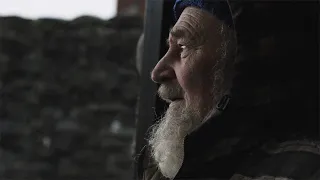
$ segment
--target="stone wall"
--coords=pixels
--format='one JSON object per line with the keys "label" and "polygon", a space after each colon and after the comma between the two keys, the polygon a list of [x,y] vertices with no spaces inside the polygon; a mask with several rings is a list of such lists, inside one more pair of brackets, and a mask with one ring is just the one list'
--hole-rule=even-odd
{"label": "stone wall", "polygon": [[93,17],[82,17],[69,21],[54,19],[48,19],[30,20],[17,17],[0,17],[0,180],[7,180],[106,180],[125,180],[132,179],[131,142],[135,131],[134,126],[134,118],[137,93],[137,85],[138,77],[134,61],[136,45],[142,30],[142,20],[137,17],[119,17],[106,21]]}

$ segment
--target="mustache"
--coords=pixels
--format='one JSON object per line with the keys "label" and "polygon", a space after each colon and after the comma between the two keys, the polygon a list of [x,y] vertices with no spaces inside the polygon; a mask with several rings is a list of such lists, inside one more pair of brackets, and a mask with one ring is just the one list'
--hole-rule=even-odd
{"label": "mustache", "polygon": [[164,83],[166,84],[161,84],[158,90],[158,93],[159,97],[167,102],[171,102],[177,99],[182,99],[184,96],[184,92],[181,86],[177,83]]}

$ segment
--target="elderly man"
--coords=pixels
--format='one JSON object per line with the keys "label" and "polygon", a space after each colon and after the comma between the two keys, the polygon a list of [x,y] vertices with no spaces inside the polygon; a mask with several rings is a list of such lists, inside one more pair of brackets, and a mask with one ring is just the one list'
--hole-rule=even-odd
{"label": "elderly man", "polygon": [[158,92],[159,96],[170,104],[164,115],[152,128],[147,146],[140,157],[139,166],[139,178],[145,180],[176,179],[246,180],[320,180],[320,143],[318,138],[315,115],[315,102],[310,94],[317,91],[308,90],[310,84],[306,83],[305,78],[312,75],[305,70],[310,67],[305,65],[310,63],[301,63],[301,59],[311,59],[316,57],[310,45],[313,41],[312,32],[305,33],[306,28],[312,29],[314,24],[305,16],[314,10],[312,4],[288,3],[229,2],[225,0],[213,1],[205,0],[176,0],[174,11],[177,20],[168,37],[168,51],[153,69],[151,76],[152,80],[160,85]]}

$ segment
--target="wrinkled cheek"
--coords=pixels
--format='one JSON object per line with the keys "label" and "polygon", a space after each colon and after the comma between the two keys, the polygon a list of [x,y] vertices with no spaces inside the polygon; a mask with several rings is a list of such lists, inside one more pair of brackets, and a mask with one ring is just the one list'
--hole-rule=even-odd
{"label": "wrinkled cheek", "polygon": [[184,90],[187,94],[188,93],[192,92],[197,84],[197,75],[194,70],[195,70],[195,67],[190,66],[192,65],[185,64],[181,69],[179,73],[179,75],[178,80],[181,86]]}
{"label": "wrinkled cheek", "polygon": [[199,101],[201,94],[202,88],[202,84],[203,84],[199,78],[199,73],[194,72],[193,70],[188,68],[189,69],[185,69],[180,73],[179,82],[185,94],[184,97],[186,101],[186,106],[198,104],[199,103],[195,101]]}

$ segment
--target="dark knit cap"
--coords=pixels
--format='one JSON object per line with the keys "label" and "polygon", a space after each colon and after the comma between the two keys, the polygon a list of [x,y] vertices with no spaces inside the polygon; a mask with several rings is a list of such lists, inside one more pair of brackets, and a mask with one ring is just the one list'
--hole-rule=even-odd
{"label": "dark knit cap", "polygon": [[185,8],[190,6],[197,7],[206,11],[217,17],[219,19],[223,21],[223,22],[230,27],[233,27],[233,22],[231,13],[227,0],[176,0],[175,4],[173,9],[176,20],[178,20],[181,14]]}

